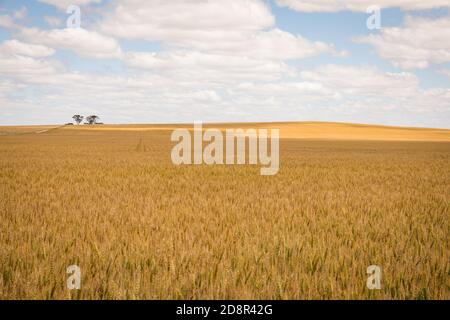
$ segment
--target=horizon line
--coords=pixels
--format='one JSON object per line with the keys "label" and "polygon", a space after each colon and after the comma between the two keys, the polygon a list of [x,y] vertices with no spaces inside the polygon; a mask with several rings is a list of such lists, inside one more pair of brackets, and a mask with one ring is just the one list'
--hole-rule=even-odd
{"label": "horizon line", "polygon": [[[442,130],[450,130],[450,128],[432,127],[428,127],[405,125],[394,125],[378,124],[364,123],[350,122],[328,121],[304,120],[306,121],[294,121],[290,120],[288,121],[232,121],[228,122],[212,121],[205,122],[201,121],[184,122],[164,123],[108,123],[94,124],[96,125],[112,126],[129,125],[138,126],[136,125],[157,126],[175,126],[192,125],[196,122],[200,122],[205,125],[232,124],[230,125],[243,124],[303,124],[311,123],[322,124],[334,124],[347,125],[368,126],[379,127],[394,128],[417,129]],[[0,127],[22,127],[37,126],[35,127],[44,126],[71,126],[67,124],[0,124]],[[93,124],[79,124],[81,125],[72,124],[75,126],[92,126]]]}

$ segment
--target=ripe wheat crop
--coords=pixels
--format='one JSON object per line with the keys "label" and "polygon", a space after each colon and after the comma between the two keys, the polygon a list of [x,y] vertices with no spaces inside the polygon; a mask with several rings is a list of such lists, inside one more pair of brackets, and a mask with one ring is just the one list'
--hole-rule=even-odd
{"label": "ripe wheat crop", "polygon": [[[161,299],[450,299],[450,146],[448,131],[442,135],[448,141],[397,141],[286,139],[280,140],[280,170],[275,176],[260,176],[258,165],[176,166],[170,162],[170,131],[163,127],[152,130],[134,130],[131,125],[123,130],[106,129],[64,128],[41,133],[5,134],[0,139],[0,299]],[[368,265],[379,265],[382,270],[382,289],[370,291],[366,286]],[[67,290],[66,267],[75,264],[81,267],[81,290]]]}

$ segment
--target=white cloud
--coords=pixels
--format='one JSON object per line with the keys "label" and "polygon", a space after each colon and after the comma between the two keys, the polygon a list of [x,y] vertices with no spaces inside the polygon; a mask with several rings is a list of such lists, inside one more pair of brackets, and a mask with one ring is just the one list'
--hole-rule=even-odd
{"label": "white cloud", "polygon": [[55,51],[51,48],[41,45],[32,44],[26,43],[13,39],[14,40],[8,40],[4,42],[0,45],[0,54],[13,55],[21,55],[33,57],[45,57],[53,55]]}
{"label": "white cloud", "polygon": [[51,62],[44,60],[31,57],[17,55],[9,56],[4,56],[0,55],[0,73],[4,76],[10,76],[11,78],[20,79],[27,82],[41,83],[42,77],[48,76],[53,77],[62,70],[59,64],[55,62]]}
{"label": "white cloud", "polygon": [[450,29],[450,15],[439,19],[429,19],[414,17],[406,17],[404,27],[400,27],[382,28],[380,34],[363,37],[356,40],[358,42],[371,44],[382,58],[390,60],[395,66],[406,69],[411,69],[415,68],[422,69],[426,68],[432,63],[441,63],[450,62]]}
{"label": "white cloud", "polygon": [[371,66],[359,67],[355,66],[333,65],[324,65],[312,70],[301,72],[301,77],[310,81],[316,81],[321,83],[332,90],[338,90],[347,95],[357,95],[361,94],[375,96],[382,96],[401,97],[410,95],[417,91],[419,87],[419,80],[414,74],[405,72],[397,73],[391,73],[382,71],[375,67]]}
{"label": "white cloud", "polygon": [[371,6],[376,5],[382,8],[389,8],[396,7],[405,10],[417,10],[444,7],[449,7],[450,5],[449,0],[425,0],[427,1],[419,0],[379,0],[375,1],[371,0],[344,0],[346,1],[338,0],[276,0],[277,4],[281,6],[285,6],[297,11],[306,12],[334,12],[347,10],[352,11],[366,12],[367,8]]}
{"label": "white cloud", "polygon": [[[408,119],[420,115],[425,116],[436,122],[440,122],[439,117],[450,116],[450,89],[444,88],[422,89],[417,76],[409,72],[390,73],[371,66],[363,67],[331,65],[326,65],[313,70],[301,72],[301,76],[305,79],[322,83],[324,87],[337,93],[337,96],[342,98],[335,104],[344,106],[344,112],[365,110],[369,112],[385,111],[386,123],[396,124],[389,121],[389,113],[394,114],[401,110]],[[444,120],[439,126],[448,127]],[[395,118],[395,122],[404,120]]]}
{"label": "white cloud", "polygon": [[0,44],[0,73],[2,76],[17,79],[26,82],[35,82],[40,83],[42,77],[48,76],[53,77],[63,70],[63,69],[60,63],[56,61],[48,61],[44,59],[54,54],[54,50],[46,46],[26,43],[14,39],[12,40],[8,40]]}
{"label": "white cloud", "polygon": [[46,30],[42,30],[35,28],[26,28],[21,30],[21,37],[27,40],[27,41],[48,46],[54,48],[70,50],[83,57],[104,59],[109,58],[119,58],[122,56],[122,52],[118,42],[114,38],[103,35],[93,31],[89,31],[82,28],[70,28]]}
{"label": "white cloud", "polygon": [[261,59],[293,59],[309,57],[326,52],[338,54],[331,45],[320,42],[312,42],[299,35],[296,35],[274,28],[275,19],[267,5],[259,0],[213,0],[209,1],[185,0],[162,1],[158,0],[118,0],[112,13],[107,13],[99,24],[99,28],[103,33],[122,38],[162,42],[168,48],[180,48],[219,54],[246,56]]}
{"label": "white cloud", "polygon": [[226,83],[249,80],[258,81],[273,81],[287,75],[293,75],[293,70],[284,63],[279,61],[251,58],[244,56],[229,56],[214,54],[208,54],[191,50],[185,51],[175,51],[156,53],[132,52],[127,53],[124,60],[126,65],[137,70],[149,70],[181,81],[200,81],[203,79],[217,83]]}
{"label": "white cloud", "polygon": [[324,53],[340,54],[334,50],[333,46],[319,41],[315,42],[310,41],[298,35],[296,36],[290,33],[276,28],[268,31],[257,32],[250,34],[233,34],[224,42],[214,42],[199,40],[190,42],[189,45],[199,50],[215,52],[226,54],[244,55],[249,57],[271,59],[278,59],[282,60],[291,59],[300,59],[309,57]]}
{"label": "white cloud", "polygon": [[37,0],[40,2],[55,6],[56,7],[62,10],[66,10],[70,5],[75,5],[82,6],[87,5],[93,3],[99,3],[103,0]]}
{"label": "white cloud", "polygon": [[399,101],[408,100],[413,109],[415,104],[424,95],[420,89],[418,77],[413,74],[404,72],[396,73],[385,72],[373,66],[347,66],[330,64],[307,70],[301,71],[298,78],[287,81],[264,83],[247,82],[239,84],[234,89],[240,92],[252,93],[256,100],[267,101],[271,96],[276,102],[284,101],[280,105],[310,102],[315,102],[333,108],[340,104],[355,100],[368,102],[377,101],[378,105],[368,104],[367,107],[382,108],[387,104],[400,106]]}
{"label": "white cloud", "polygon": [[101,27],[104,32],[125,38],[134,39],[142,39],[152,41],[162,41],[170,43],[182,43],[199,40],[221,41],[227,39],[227,35],[232,34],[233,36],[238,32],[253,32],[274,26],[275,20],[269,9],[261,0],[230,0],[226,1],[218,0],[205,1],[193,0],[174,0],[170,1],[160,0],[118,0],[112,12],[107,14],[101,23]]}
{"label": "white cloud", "polygon": [[258,83],[244,83],[234,88],[232,94],[236,105],[243,105],[254,104],[254,110],[272,110],[272,116],[284,115],[284,120],[289,119],[289,111],[293,115],[299,115],[297,119],[358,122],[369,123],[380,123],[396,125],[423,125],[443,127],[449,127],[444,119],[450,116],[450,89],[440,88],[422,90],[418,78],[413,74],[404,72],[394,73],[385,72],[372,66],[359,66],[325,65],[314,69],[302,71],[299,78],[292,81],[286,81],[262,84]]}
{"label": "white cloud", "polygon": [[[147,62],[151,72],[125,76],[102,76],[91,74],[70,72],[29,58],[0,62],[0,72],[8,74],[28,85],[39,85],[40,95],[35,103],[48,109],[55,109],[55,114],[77,112],[86,113],[97,112],[107,122],[187,122],[195,120],[212,121],[265,121],[310,119],[412,125],[416,124],[432,126],[448,127],[446,120],[450,115],[450,89],[441,88],[421,90],[416,76],[408,72],[388,73],[371,66],[363,67],[328,65],[300,72],[298,76],[287,79],[261,81],[256,75],[245,80],[230,77],[226,83],[212,81],[208,76],[209,69],[215,70],[212,74],[228,76],[225,68],[221,70],[214,57],[196,56],[190,52],[185,58],[179,52],[166,56],[155,55],[154,59],[141,55],[136,67]],[[196,59],[204,59],[198,75],[194,77],[195,69],[191,69],[193,78],[175,76],[189,71],[189,63],[195,64]],[[180,71],[176,64],[184,65]],[[237,67],[242,63],[236,60]]]}

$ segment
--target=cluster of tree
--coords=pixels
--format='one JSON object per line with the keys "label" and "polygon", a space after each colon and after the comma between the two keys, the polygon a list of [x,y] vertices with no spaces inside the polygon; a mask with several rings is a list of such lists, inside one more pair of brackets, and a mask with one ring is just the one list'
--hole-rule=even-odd
{"label": "cluster of tree", "polygon": [[90,124],[88,125],[96,124],[100,124],[97,122],[100,118],[100,117],[96,115],[91,115],[86,117],[77,114],[72,117],[74,120],[78,125],[85,119],[86,122],[83,124]]}

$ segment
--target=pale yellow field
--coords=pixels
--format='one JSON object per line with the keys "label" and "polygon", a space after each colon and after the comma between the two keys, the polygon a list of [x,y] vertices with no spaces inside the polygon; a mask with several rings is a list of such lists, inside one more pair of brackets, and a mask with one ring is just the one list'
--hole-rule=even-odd
{"label": "pale yellow field", "polygon": [[[0,299],[42,298],[55,299],[312,299],[450,299],[450,130],[398,128],[329,123],[217,124],[212,127],[280,127],[282,139],[280,143],[280,170],[276,176],[260,176],[258,166],[243,165],[237,166],[176,166],[171,163],[170,152],[173,145],[170,136],[172,125],[139,125],[71,126],[50,130],[54,126],[0,127]],[[74,263],[80,266],[82,275],[81,290],[69,291],[66,286],[66,268]],[[382,269],[382,290],[368,290],[366,268],[373,263]]]}
{"label": "pale yellow field", "polygon": [[[280,130],[280,137],[290,139],[314,139],[367,140],[404,141],[450,141],[450,129],[438,129],[383,126],[358,124],[338,123],[312,122],[285,122],[279,123],[273,122],[271,123],[239,123],[225,124],[221,123],[213,124],[204,124],[204,128],[216,128],[224,130],[227,128],[276,128]],[[182,127],[192,128],[192,124],[178,125],[163,124],[159,125],[123,125],[65,126],[62,130],[125,131],[133,131],[137,132],[161,130],[171,130]],[[17,132],[38,132],[55,128],[55,126],[19,126],[17,127],[0,127],[0,133]]]}

